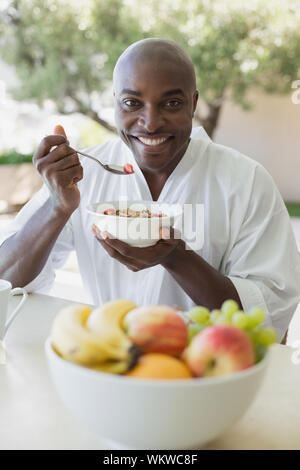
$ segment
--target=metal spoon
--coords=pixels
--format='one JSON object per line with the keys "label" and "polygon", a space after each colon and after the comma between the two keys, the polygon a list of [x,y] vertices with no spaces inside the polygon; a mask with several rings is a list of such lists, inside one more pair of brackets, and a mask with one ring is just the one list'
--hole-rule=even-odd
{"label": "metal spoon", "polygon": [[99,164],[106,170],[115,174],[124,175],[128,175],[133,173],[134,171],[132,173],[128,173],[124,171],[123,167],[121,165],[107,164],[103,163],[94,157],[91,156],[83,152],[76,150],[75,151],[75,152],[81,155],[91,159],[95,161],[95,162]]}

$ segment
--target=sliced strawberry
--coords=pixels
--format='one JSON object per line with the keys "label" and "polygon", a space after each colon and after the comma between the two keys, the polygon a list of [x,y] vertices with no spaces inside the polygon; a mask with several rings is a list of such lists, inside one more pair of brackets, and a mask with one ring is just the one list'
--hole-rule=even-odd
{"label": "sliced strawberry", "polygon": [[132,165],[130,163],[126,163],[123,167],[124,172],[129,174],[134,172],[133,169]]}
{"label": "sliced strawberry", "polygon": [[114,215],[115,213],[115,209],[111,208],[109,208],[105,210],[104,213],[106,215]]}

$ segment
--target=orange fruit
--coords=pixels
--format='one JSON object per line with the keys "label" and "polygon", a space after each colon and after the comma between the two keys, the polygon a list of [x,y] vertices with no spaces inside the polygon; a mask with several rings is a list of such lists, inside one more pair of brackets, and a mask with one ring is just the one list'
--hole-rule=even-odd
{"label": "orange fruit", "polygon": [[150,353],[141,356],[136,366],[125,375],[131,377],[145,378],[158,379],[183,379],[192,378],[192,374],[184,362],[174,357],[167,355],[159,353]]}

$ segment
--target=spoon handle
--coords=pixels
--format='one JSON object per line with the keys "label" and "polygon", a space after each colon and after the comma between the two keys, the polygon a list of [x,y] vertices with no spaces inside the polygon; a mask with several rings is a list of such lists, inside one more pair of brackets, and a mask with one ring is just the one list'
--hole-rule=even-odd
{"label": "spoon handle", "polygon": [[83,152],[76,150],[76,154],[77,153],[83,156],[84,156],[93,160],[97,163],[100,164],[104,169],[105,167],[105,165],[99,160]]}
{"label": "spoon handle", "polygon": [[102,166],[104,169],[112,173],[120,175],[127,175],[131,173],[133,173],[133,171],[129,172],[124,171],[123,167],[119,165],[107,164],[102,163],[101,161],[90,155],[80,151],[75,150],[76,152],[77,153],[81,155],[91,159]]}

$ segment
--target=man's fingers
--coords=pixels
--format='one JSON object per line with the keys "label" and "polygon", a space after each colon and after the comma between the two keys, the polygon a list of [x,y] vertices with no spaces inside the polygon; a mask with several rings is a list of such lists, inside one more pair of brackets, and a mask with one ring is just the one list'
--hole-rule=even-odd
{"label": "man's fingers", "polygon": [[160,235],[162,238],[162,240],[166,240],[166,241],[170,240],[171,241],[176,240],[181,238],[181,232],[177,229],[172,228],[174,227],[161,227],[160,231]]}
{"label": "man's fingers", "polygon": [[[151,259],[150,247],[145,248],[137,247],[133,247],[126,243],[120,240],[115,238],[111,238],[107,237],[104,242],[111,247],[123,256],[134,261],[138,260],[143,261],[147,259]],[[101,237],[100,233],[98,237]]]}
{"label": "man's fingers", "polygon": [[[154,260],[156,260],[160,255],[161,257],[166,250],[166,252],[170,251],[170,247],[175,244],[175,240],[159,240],[155,245],[144,248],[140,247],[133,247],[115,238],[111,238],[107,237],[104,241],[106,245],[110,246],[112,248],[129,261],[136,263],[140,262],[144,265],[151,266]],[[98,236],[101,238],[101,235]]]}
{"label": "man's fingers", "polygon": [[[121,254],[121,255],[131,259],[134,260],[136,259],[136,256],[134,256],[134,252],[137,248],[135,247],[131,247],[126,243],[122,241],[115,238],[112,238],[109,234],[105,232],[101,232],[95,225],[95,233],[100,242],[104,241],[103,235],[105,237],[105,241],[107,245]],[[134,248],[134,250],[130,249]]]}
{"label": "man's fingers", "polygon": [[34,154],[33,160],[37,160],[47,155],[50,151],[53,146],[57,146],[66,143],[66,138],[60,135],[50,135],[52,136],[47,136],[43,138]]}
{"label": "man's fingers", "polygon": [[167,227],[162,227],[160,230],[160,234],[162,238],[162,239],[166,240],[170,239],[170,234],[171,236],[170,229]]}
{"label": "man's fingers", "polygon": [[[170,238],[166,240],[160,239],[155,245],[145,248],[137,247],[133,247],[126,243],[116,238],[110,238],[106,232],[102,232],[102,237],[100,231],[94,224],[93,231],[97,238],[101,243],[104,248],[108,251],[110,255],[125,264],[130,264],[136,266],[151,266],[154,260],[156,260],[166,252],[169,252],[178,242],[174,239],[175,231],[172,227],[169,231]],[[124,258],[126,261],[125,263],[124,263]],[[102,238],[104,235],[105,239]]]}
{"label": "man's fingers", "polygon": [[[55,164],[62,161],[57,167],[58,170],[70,167],[80,163],[77,155],[73,149],[64,143],[55,148],[54,150],[44,157],[38,159],[38,160],[33,161],[38,171],[42,174],[45,168],[51,167],[56,168]],[[69,158],[70,156],[73,164],[69,164],[70,160]]]}
{"label": "man's fingers", "polygon": [[70,147],[67,143],[63,143],[58,146],[53,150],[46,155],[46,157],[49,163],[53,163],[69,155],[76,153],[76,151]]}
{"label": "man's fingers", "polygon": [[[76,183],[82,179],[83,177],[83,169],[81,165],[80,164],[78,165],[70,167],[72,168],[65,169],[65,170],[53,173],[55,176],[55,180],[59,185],[63,187],[67,187],[71,184]],[[48,178],[51,178],[51,175],[48,175]]]}
{"label": "man's fingers", "polygon": [[[144,248],[140,247],[133,247],[126,243],[120,240],[115,238],[111,238],[107,237],[105,240],[106,243],[120,253],[121,255],[134,260],[139,260],[143,262],[147,260],[151,263],[151,260],[157,257],[158,251],[158,244],[160,245],[159,248],[160,250],[164,244],[166,248],[177,243],[174,237],[177,236],[177,239],[180,239],[180,231],[176,230],[171,227],[168,231],[167,235],[170,236],[166,239],[162,239],[158,241],[155,245]],[[101,239],[100,231],[98,233]]]}
{"label": "man's fingers", "polygon": [[94,232],[97,239],[108,254],[113,258],[120,262],[131,270],[135,272],[140,270],[144,268],[146,266],[142,263],[140,263],[135,259],[129,258],[125,256],[120,253],[107,243],[106,244],[106,240],[102,239],[100,235],[99,235]]}
{"label": "man's fingers", "polygon": [[77,154],[75,153],[72,154],[67,156],[53,163],[53,168],[57,171],[61,171],[74,166],[79,165],[80,165],[80,162]]}
{"label": "man's fingers", "polygon": [[[96,225],[93,225],[92,230],[103,247],[107,251],[110,256],[119,261],[130,269],[136,271],[155,265],[166,255],[175,248],[178,242],[174,237],[175,235],[175,231],[172,227],[167,231],[170,238],[166,240],[161,239],[154,245],[146,248],[134,247],[122,241],[112,237],[106,232],[100,232]],[[178,236],[180,232],[176,230],[176,235]],[[166,231],[162,233],[166,235]]]}

